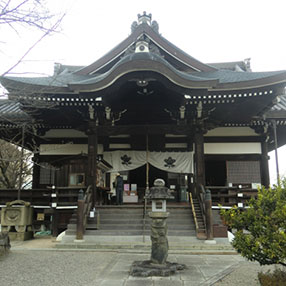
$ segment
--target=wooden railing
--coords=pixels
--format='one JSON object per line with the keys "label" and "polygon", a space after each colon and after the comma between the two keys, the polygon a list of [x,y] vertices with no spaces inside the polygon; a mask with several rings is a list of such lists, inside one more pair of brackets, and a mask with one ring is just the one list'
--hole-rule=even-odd
{"label": "wooden railing", "polygon": [[194,220],[196,231],[197,234],[199,229],[198,223],[197,216],[194,205],[192,195],[193,194],[189,193],[189,197],[192,210]]}
{"label": "wooden railing", "polygon": [[206,229],[207,240],[212,239],[213,239],[213,227],[212,208],[212,198],[210,190],[205,190],[204,186],[202,185],[199,186],[198,199],[199,203],[202,214],[203,219]]}
{"label": "wooden railing", "polygon": [[78,198],[77,217],[77,226],[76,239],[78,240],[82,240],[86,228],[87,220],[88,217],[92,207],[92,188],[93,187],[89,186],[84,194],[84,190],[80,190]]}
{"label": "wooden railing", "polygon": [[[77,207],[78,195],[80,187],[46,187],[48,188],[36,189],[22,189],[20,192],[20,198],[25,201],[30,202],[32,207],[34,208],[33,225],[35,230],[40,229],[42,225],[51,230],[52,235],[55,237],[62,231],[66,229],[72,215],[74,211]],[[17,199],[18,189],[0,189],[0,207],[6,205],[6,203],[13,201]]]}
{"label": "wooden railing", "polygon": [[[76,208],[77,206],[78,195],[79,191],[82,187],[55,187],[57,188],[50,187],[40,189],[22,189],[20,192],[21,200],[30,202],[32,206],[37,207],[47,208],[52,207],[72,207]],[[18,191],[17,189],[0,189],[0,205],[4,205],[8,202],[16,200]]]}
{"label": "wooden railing", "polygon": [[256,189],[240,187],[236,186],[237,187],[219,186],[207,186],[207,188],[211,191],[212,199],[213,206],[217,206],[220,205],[224,207],[230,207],[234,205],[238,206],[243,207],[247,206],[249,198],[256,198],[258,193],[258,190]]}
{"label": "wooden railing", "polygon": [[[24,189],[20,191],[21,199],[22,200],[30,202],[32,206],[45,206],[49,207],[51,204],[51,195],[52,191],[48,189]],[[17,200],[18,189],[0,189],[0,205],[6,205],[6,203],[12,201]]]}

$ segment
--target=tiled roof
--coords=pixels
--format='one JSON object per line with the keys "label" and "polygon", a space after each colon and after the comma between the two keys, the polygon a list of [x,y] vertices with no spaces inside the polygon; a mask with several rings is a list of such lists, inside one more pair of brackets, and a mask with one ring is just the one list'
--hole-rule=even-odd
{"label": "tiled roof", "polygon": [[30,116],[20,108],[21,104],[18,102],[10,100],[2,99],[4,100],[0,100],[0,120],[8,122],[17,124],[22,121],[24,122],[25,121],[31,120]]}
{"label": "tiled roof", "polygon": [[281,95],[279,98],[278,102],[271,108],[271,111],[286,111],[286,95]]}
{"label": "tiled roof", "polygon": [[199,73],[200,77],[213,79],[215,78],[219,79],[220,84],[221,83],[231,83],[249,81],[259,79],[261,79],[285,73],[285,71],[281,71],[263,72],[239,72],[227,70],[217,70],[219,71],[209,72],[201,72]]}
{"label": "tiled roof", "polygon": [[[143,70],[147,70],[150,65],[150,71],[157,71],[156,69],[163,66],[172,73],[180,78],[184,81],[207,83],[208,82],[214,86],[217,84],[230,84],[248,82],[255,80],[261,80],[273,77],[279,75],[283,76],[286,72],[285,71],[263,72],[245,72],[226,70],[217,70],[209,72],[198,72],[188,73],[180,71],[173,67],[172,65],[159,55],[150,53],[133,53],[135,54],[130,54],[124,57],[118,62],[108,71],[102,74],[85,75],[81,75],[71,71],[67,72],[64,71],[56,76],[46,77],[35,77],[31,78],[21,77],[8,77],[0,79],[3,85],[8,89],[17,88],[16,85],[23,91],[23,85],[27,85],[27,89],[30,88],[39,92],[46,92],[50,91],[49,89],[45,90],[45,88],[53,88],[56,93],[57,88],[61,88],[60,92],[67,91],[72,91],[73,85],[80,86],[95,84],[100,85],[100,82],[104,80],[107,81],[110,75],[110,80],[114,80],[111,75],[121,68],[116,77],[120,77],[121,75],[132,71],[132,62],[144,60],[149,61],[149,66],[146,66]],[[130,63],[129,68],[131,70],[122,70],[122,65]],[[139,64],[139,71],[141,68]]]}
{"label": "tiled roof", "polygon": [[208,63],[208,65],[212,66],[218,69],[230,70],[235,71],[248,71],[248,69],[244,61],[237,61],[233,62],[226,62],[212,63]]}

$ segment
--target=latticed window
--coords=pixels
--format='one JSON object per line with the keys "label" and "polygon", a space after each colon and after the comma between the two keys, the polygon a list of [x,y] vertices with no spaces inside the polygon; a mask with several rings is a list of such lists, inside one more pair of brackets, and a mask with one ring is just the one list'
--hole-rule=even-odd
{"label": "latticed window", "polygon": [[40,164],[40,184],[49,184],[53,185],[55,182],[55,168],[51,165],[48,163],[45,162]]}
{"label": "latticed window", "polygon": [[260,166],[260,162],[258,161],[227,161],[227,179],[228,183],[241,184],[261,183]]}

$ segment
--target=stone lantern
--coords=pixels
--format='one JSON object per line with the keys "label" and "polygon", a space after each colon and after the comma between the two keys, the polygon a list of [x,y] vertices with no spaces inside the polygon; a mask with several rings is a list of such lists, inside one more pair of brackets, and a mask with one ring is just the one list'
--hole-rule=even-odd
{"label": "stone lantern", "polygon": [[186,266],[182,264],[174,263],[167,262],[168,252],[167,227],[166,220],[169,214],[167,211],[166,203],[167,199],[172,199],[173,197],[170,193],[169,189],[165,185],[164,180],[160,179],[156,179],[154,183],[154,187],[150,188],[150,191],[146,197],[147,199],[151,200],[152,204],[152,210],[149,214],[149,216],[152,220],[151,225],[151,238],[152,244],[151,255],[151,259],[146,261],[137,261],[133,262],[130,272],[131,275],[136,276],[144,277],[151,276],[169,276],[176,273],[178,270],[182,270],[186,268]]}
{"label": "stone lantern", "polygon": [[149,216],[152,220],[151,227],[151,239],[152,243],[151,262],[154,264],[165,264],[167,259],[168,253],[167,227],[166,220],[169,214],[167,211],[166,204],[167,199],[174,198],[171,196],[167,187],[165,187],[165,182],[161,179],[157,179],[154,183],[154,187],[151,188],[149,193],[147,197],[152,203],[152,210],[149,214]]}

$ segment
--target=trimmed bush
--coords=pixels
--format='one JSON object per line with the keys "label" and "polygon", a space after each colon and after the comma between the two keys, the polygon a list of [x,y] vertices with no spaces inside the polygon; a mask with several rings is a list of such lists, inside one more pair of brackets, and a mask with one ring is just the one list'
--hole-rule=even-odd
{"label": "trimmed bush", "polygon": [[249,202],[249,208],[243,210],[236,207],[236,206],[229,210],[221,210],[221,214],[226,224],[232,229],[236,229],[237,230],[232,244],[239,253],[251,261],[258,261],[261,265],[278,264],[286,266],[286,179],[284,178],[279,186],[267,189],[263,187],[259,190],[257,199],[251,199]]}

